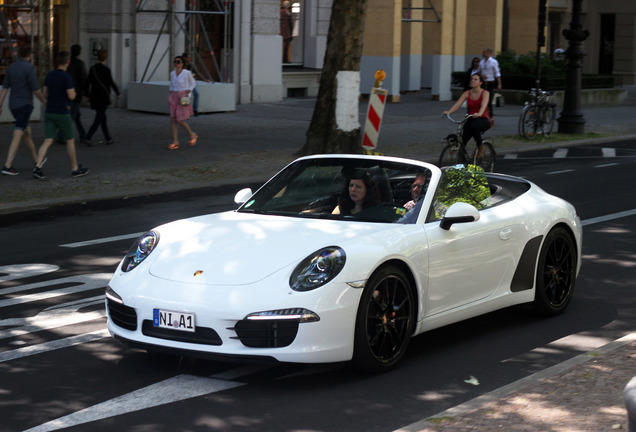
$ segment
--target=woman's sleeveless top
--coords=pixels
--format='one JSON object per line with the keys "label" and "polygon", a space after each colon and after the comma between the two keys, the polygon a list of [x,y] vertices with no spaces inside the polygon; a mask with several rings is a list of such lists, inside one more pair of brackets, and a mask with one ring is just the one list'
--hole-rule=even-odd
{"label": "woman's sleeveless top", "polygon": [[[478,113],[481,107],[482,101],[483,96],[484,98],[484,90],[482,89],[478,99],[474,100],[471,98],[470,91],[467,100],[467,104],[468,114],[473,114]],[[484,117],[490,119],[488,109],[486,109],[481,117]]]}

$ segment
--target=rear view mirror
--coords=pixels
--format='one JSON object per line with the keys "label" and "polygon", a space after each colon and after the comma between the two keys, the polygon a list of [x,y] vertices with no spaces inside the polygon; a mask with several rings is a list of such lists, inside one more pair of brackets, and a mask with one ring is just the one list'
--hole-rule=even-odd
{"label": "rear view mirror", "polygon": [[251,197],[253,193],[251,189],[250,188],[246,188],[237,192],[234,198],[234,202],[237,204],[241,205],[251,198]]}
{"label": "rear view mirror", "polygon": [[449,230],[452,225],[456,223],[464,223],[477,221],[480,217],[479,212],[475,207],[469,204],[461,202],[456,202],[449,207],[445,214],[444,218],[441,220],[440,227],[445,230]]}

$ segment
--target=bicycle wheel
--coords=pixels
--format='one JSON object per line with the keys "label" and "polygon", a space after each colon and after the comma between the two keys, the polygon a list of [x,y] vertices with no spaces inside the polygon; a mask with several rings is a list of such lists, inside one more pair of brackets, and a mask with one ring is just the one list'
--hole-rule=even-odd
{"label": "bicycle wheel", "polygon": [[441,167],[457,165],[460,161],[459,150],[457,144],[447,144],[443,149],[440,155],[438,167],[442,168]]}
{"label": "bicycle wheel", "polygon": [[496,153],[490,141],[485,140],[481,143],[484,151],[483,157],[479,158],[476,157],[474,161],[475,165],[479,166],[487,172],[493,172],[496,158]]}
{"label": "bicycle wheel", "polygon": [[519,122],[519,127],[520,135],[524,136],[527,139],[531,140],[536,137],[537,125],[537,117],[536,113],[537,111],[535,105],[526,105],[523,109]]}
{"label": "bicycle wheel", "polygon": [[551,133],[553,129],[554,123],[556,116],[556,104],[551,103],[546,105],[542,111],[543,115],[543,126],[542,124],[543,131],[543,135],[547,138],[549,138]]}

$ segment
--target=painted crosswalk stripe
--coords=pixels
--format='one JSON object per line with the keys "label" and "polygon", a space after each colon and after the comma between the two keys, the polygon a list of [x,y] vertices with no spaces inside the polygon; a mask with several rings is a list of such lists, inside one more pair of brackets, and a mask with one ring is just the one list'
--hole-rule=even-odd
{"label": "painted crosswalk stripe", "polygon": [[39,288],[50,286],[69,284],[74,284],[75,286],[61,288],[43,292],[18,296],[0,301],[0,308],[49,299],[105,287],[113,274],[89,274],[87,275],[74,276],[55,280],[1,289],[0,290],[0,295],[14,294]]}
{"label": "painted crosswalk stripe", "polygon": [[36,276],[56,271],[59,269],[59,266],[46,264],[33,263],[31,264],[24,264],[0,266],[0,282],[4,282],[14,280]]}
{"label": "painted crosswalk stripe", "polygon": [[90,407],[27,430],[26,432],[44,432],[53,431],[107,418],[167,404],[214,393],[246,385],[244,383],[230,380],[266,369],[268,367],[255,365],[233,369],[208,377],[200,377],[184,374],[174,377]]}
{"label": "painted crosswalk stripe", "polygon": [[90,342],[109,337],[109,333],[105,328],[97,331],[82,334],[43,343],[20,348],[0,353],[0,363],[21,358],[69,347]]}
{"label": "painted crosswalk stripe", "polygon": [[87,246],[112,242],[131,239],[135,239],[139,237],[145,233],[141,232],[139,233],[134,233],[123,235],[113,236],[104,238],[96,239],[80,242],[71,243],[65,244],[60,245],[60,247],[71,248],[75,248]]}

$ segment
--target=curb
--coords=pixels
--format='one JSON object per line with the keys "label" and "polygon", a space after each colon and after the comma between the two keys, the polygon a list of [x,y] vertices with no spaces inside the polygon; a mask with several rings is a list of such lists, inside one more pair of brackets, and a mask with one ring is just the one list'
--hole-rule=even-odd
{"label": "curb", "polygon": [[552,377],[585,363],[601,355],[607,354],[632,342],[636,341],[636,331],[606,344],[594,350],[576,356],[570,359],[538,372],[461,404],[409,425],[403,427],[393,432],[416,432],[430,428],[434,428],[433,419],[453,417],[468,414],[481,408],[486,404],[506,397],[544,379]]}
{"label": "curb", "polygon": [[[96,193],[85,195],[76,195],[41,201],[31,201],[0,204],[0,218],[13,217],[33,213],[33,214],[57,208],[76,206],[85,207],[90,204],[95,204],[101,202],[110,202],[115,203],[119,200],[137,200],[152,198],[159,200],[166,199],[170,196],[179,193],[195,193],[205,191],[227,190],[229,194],[234,189],[234,193],[244,186],[259,187],[271,177],[254,177],[240,177],[220,180],[214,185],[191,182],[176,186],[168,185],[151,190],[136,190]],[[627,135],[607,136],[602,137],[549,143],[541,143],[516,147],[506,147],[498,149],[498,154],[515,153],[567,147],[573,147],[581,145],[600,144],[605,142],[622,141],[636,138],[636,133]],[[439,154],[425,154],[421,159],[435,164]],[[287,164],[281,163],[280,170]]]}

